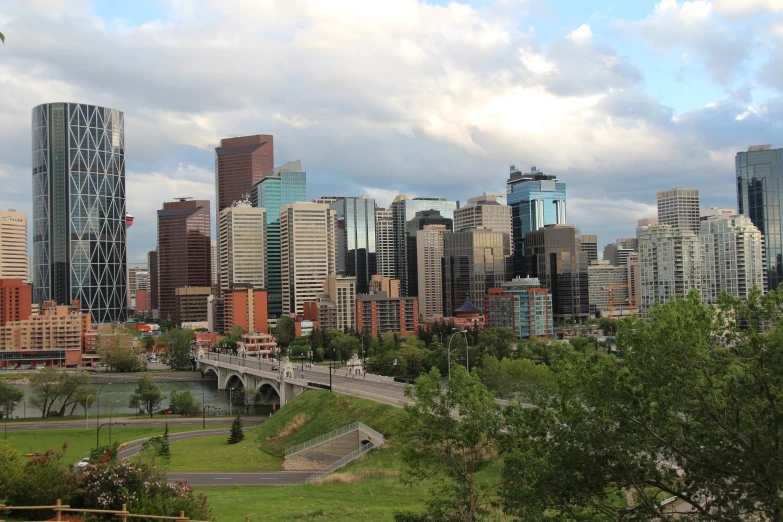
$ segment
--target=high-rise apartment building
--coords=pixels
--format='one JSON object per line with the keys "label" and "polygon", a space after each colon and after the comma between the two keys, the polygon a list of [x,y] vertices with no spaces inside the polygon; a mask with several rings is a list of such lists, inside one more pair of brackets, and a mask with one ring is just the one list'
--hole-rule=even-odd
{"label": "high-rise apartment building", "polygon": [[587,255],[579,249],[576,230],[573,225],[565,224],[563,225],[547,225],[536,231],[528,233],[525,242],[526,265],[531,277],[537,278],[551,292],[553,301],[553,317],[557,325],[569,320],[581,322],[589,316],[589,296]]}
{"label": "high-rise apartment building", "polygon": [[264,175],[274,169],[274,151],[272,135],[253,135],[221,139],[219,146],[215,150],[215,178],[216,212],[219,216],[223,209],[231,206],[234,202],[250,198],[254,185],[261,180]]}
{"label": "high-rise apartment building", "polygon": [[29,280],[28,257],[27,217],[24,213],[12,209],[8,210],[0,210],[0,279],[5,278]]}
{"label": "high-rise apartment building", "polygon": [[192,287],[179,287],[175,289],[175,295],[176,309],[174,319],[179,326],[185,323],[208,323],[208,297],[213,295],[213,286]]}
{"label": "high-rise apartment building", "polygon": [[715,217],[724,216],[730,216],[738,214],[734,209],[730,209],[719,207],[710,207],[700,211],[700,221],[704,221],[711,218]]}
{"label": "high-rise apartment building", "polygon": [[[248,333],[261,333],[268,334],[268,308],[267,291],[262,288],[254,288],[252,284],[237,283],[223,290],[224,318],[224,324],[222,332],[228,333],[232,327],[238,326]],[[208,300],[208,324],[211,317],[214,322],[217,311],[214,308],[214,298]]]}
{"label": "high-rise apartment building", "polygon": [[641,266],[639,252],[634,252],[629,255],[626,265],[627,273],[626,277],[628,288],[629,304],[634,313],[638,313],[641,300]]}
{"label": "high-rise apartment building", "polygon": [[490,288],[500,287],[507,279],[507,270],[511,254],[511,239],[506,232],[497,232],[482,228],[475,228],[445,235],[443,281],[444,294],[443,303],[444,315],[452,317],[461,306],[468,300],[475,305],[483,305],[486,292]]}
{"label": "high-rise apartment building", "polygon": [[158,274],[158,296],[160,317],[164,319],[175,319],[177,315],[177,302],[175,289],[187,287],[211,287],[211,276],[210,201],[183,199],[173,202],[164,202],[162,210],[157,211],[158,221],[158,245],[157,252]]}
{"label": "high-rise apartment building", "polygon": [[454,211],[454,231],[457,232],[472,228],[483,227],[489,230],[506,233],[511,237],[512,231],[512,226],[511,207],[500,203],[498,194],[485,193],[484,195],[468,199],[466,205]]}
{"label": "high-rise apartment building", "polygon": [[659,224],[658,218],[644,218],[637,221],[636,234],[637,241],[640,236],[642,232],[644,232],[648,230],[650,226]]}
{"label": "high-rise apartment building", "polygon": [[370,198],[345,197],[330,204],[330,208],[336,212],[338,224],[338,273],[355,278],[357,291],[361,293],[368,293],[371,276],[377,273],[375,206],[375,200]]}
{"label": "high-rise apartment building", "polygon": [[79,300],[82,312],[90,313],[94,322],[103,324],[127,318],[125,165],[124,146],[124,115],[121,111],[92,105],[69,103],[49,103],[35,107],[32,112],[33,228],[34,278],[33,301],[40,306],[44,302],[68,303]]}
{"label": "high-rise apartment building", "polygon": [[[402,296],[416,296],[418,283],[416,261],[416,232],[424,226],[408,226],[409,221],[413,220],[418,212],[422,212],[430,210],[437,211],[441,218],[449,220],[450,229],[453,229],[453,223],[454,211],[459,207],[459,203],[441,198],[419,198],[409,199],[404,195],[399,195],[392,203],[395,263],[396,278],[400,280],[401,292]],[[424,223],[428,224],[439,224],[437,223]]]}
{"label": "high-rise apartment building", "polygon": [[370,288],[370,293],[384,292],[390,298],[399,298],[399,281],[382,275],[373,275],[371,279]]}
{"label": "high-rise apartment building", "polygon": [[525,243],[527,233],[539,230],[546,225],[561,224],[566,224],[566,184],[559,182],[556,176],[543,174],[533,166],[530,173],[523,173],[512,165],[510,169],[510,176],[507,182],[507,200],[512,212],[512,229],[514,260],[514,275],[518,277],[527,277]]}
{"label": "high-rise apartment building", "polygon": [[649,313],[655,303],[665,303],[675,295],[685,296],[691,289],[698,289],[701,283],[701,274],[702,264],[700,238],[688,230],[675,229],[668,224],[651,225],[648,230],[642,233],[639,238],[640,281],[641,291],[639,309],[643,316]]}
{"label": "high-rise apartment building", "polygon": [[628,258],[630,254],[636,251],[638,242],[637,238],[618,238],[615,242],[609,244],[604,247],[603,255],[603,259],[607,261],[612,265],[617,266],[623,266],[627,265]]}
{"label": "high-rise apartment building", "polygon": [[680,188],[674,188],[669,190],[664,191],[657,193],[658,219],[658,223],[670,225],[673,228],[691,232],[698,235],[700,228],[700,202],[698,189]]}
{"label": "high-rise apartment building", "polygon": [[[211,278],[212,284],[218,287],[220,286],[220,282],[219,257],[219,244],[218,240],[211,240]],[[215,226],[217,226],[219,231],[219,223]]]}
{"label": "high-rise apartment building", "polygon": [[387,209],[376,207],[375,218],[376,231],[375,235],[376,239],[376,268],[377,274],[385,277],[392,278],[396,277],[394,239],[393,217],[391,208]]}
{"label": "high-rise apartment building", "polygon": [[158,294],[159,288],[158,265],[158,254],[157,250],[149,251],[147,257],[148,261],[149,281],[149,287],[150,291],[149,298],[149,304],[150,310],[159,310],[159,305]]}
{"label": "high-rise apartment building", "polygon": [[751,146],[746,152],[738,152],[735,158],[738,206],[739,214],[748,216],[764,237],[765,245],[765,265],[767,273],[767,285],[769,290],[775,290],[783,281],[783,189],[778,181],[783,177],[783,148],[772,149],[770,145]]}
{"label": "high-rise apartment building", "polygon": [[420,272],[419,268],[417,235],[419,231],[424,229],[429,226],[433,226],[444,227],[446,232],[451,232],[453,227],[453,220],[442,216],[439,211],[433,210],[424,210],[416,213],[414,217],[406,223],[407,262],[408,274],[408,290],[409,295],[419,296],[419,276]]}
{"label": "high-rise apartment building", "polygon": [[130,309],[137,310],[136,294],[139,289],[148,288],[148,274],[147,263],[129,263],[127,271],[127,284],[128,306]]}
{"label": "high-rise apartment building", "polygon": [[722,291],[726,291],[735,297],[746,300],[749,293],[754,286],[763,291],[765,286],[764,253],[763,237],[758,229],[747,216],[726,214],[712,217],[701,222],[701,231],[700,236],[703,263],[701,289],[702,300],[706,303],[714,303]]}
{"label": "high-rise apartment building", "polygon": [[583,235],[579,234],[579,242],[581,251],[585,253],[587,257],[588,265],[594,261],[598,261],[598,252],[597,235]]}
{"label": "high-rise apartment building", "polygon": [[610,317],[614,318],[633,314],[633,307],[629,299],[628,266],[614,266],[608,260],[592,261],[588,268],[589,303],[591,315],[598,317]]}
{"label": "high-rise apartment building", "polygon": [[324,282],[327,277],[336,275],[336,231],[337,227],[336,212],[330,209],[328,205],[315,203],[291,203],[283,206],[280,210],[280,234],[282,307],[284,314],[294,313],[303,314],[303,302],[314,301],[322,291]]}
{"label": "high-rise apartment building", "polygon": [[254,207],[266,209],[266,216],[267,222],[266,233],[267,237],[266,242],[266,287],[268,291],[269,311],[269,317],[278,318],[287,310],[288,303],[284,307],[282,299],[281,248],[280,237],[281,225],[280,220],[281,210],[285,205],[306,201],[306,174],[302,169],[301,161],[297,160],[276,168],[264,175],[260,181],[253,186],[252,202]]}
{"label": "high-rise apartment building", "polygon": [[374,336],[382,335],[388,333],[395,333],[402,337],[408,337],[419,333],[419,319],[418,298],[412,297],[388,298],[384,292],[372,294],[357,295],[356,306],[357,331],[370,333]]}
{"label": "high-rise apartment building", "polygon": [[[328,276],[323,283],[323,292],[322,297],[335,305],[329,310],[333,311],[333,316],[325,322],[333,327],[331,329],[343,331],[356,328],[356,295],[357,285],[355,277],[337,276]],[[319,310],[319,317],[324,325],[324,318]]]}
{"label": "high-rise apartment building", "polygon": [[422,230],[416,232],[418,282],[419,308],[421,316],[427,321],[431,321],[437,316],[443,316],[443,262],[445,250],[445,236],[448,232],[446,224],[424,225]]}
{"label": "high-rise apartment building", "polygon": [[5,325],[10,322],[27,320],[30,316],[32,312],[32,285],[26,284],[23,278],[14,279],[10,278],[0,278],[0,327]]}
{"label": "high-rise apartment building", "polygon": [[537,278],[515,278],[503,284],[501,288],[490,288],[485,296],[484,305],[484,314],[487,328],[510,328],[521,339],[533,337],[548,337],[553,335],[554,327],[552,308],[552,297],[548,290],[542,286]]}
{"label": "high-rise apartment building", "polygon": [[219,215],[220,269],[220,287],[223,292],[233,289],[235,284],[248,284],[257,289],[266,289],[266,228],[267,224],[266,209],[252,207],[249,202],[236,202],[232,206],[224,208]]}

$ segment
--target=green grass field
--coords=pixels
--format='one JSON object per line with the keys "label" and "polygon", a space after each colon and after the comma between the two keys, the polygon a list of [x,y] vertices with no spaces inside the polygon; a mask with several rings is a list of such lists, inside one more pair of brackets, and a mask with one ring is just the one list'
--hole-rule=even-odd
{"label": "green grass field", "polygon": [[[23,453],[43,453],[50,449],[60,451],[64,443],[68,443],[68,448],[62,461],[69,464],[75,463],[85,457],[89,456],[91,449],[95,447],[96,437],[96,431],[94,427],[89,429],[79,428],[66,428],[55,430],[29,430],[8,432],[8,439],[12,446]],[[164,427],[130,427],[112,426],[112,441],[127,442],[151,436],[162,435]],[[170,426],[170,433],[174,433],[201,429],[201,426]],[[109,435],[108,426],[104,426],[101,430],[100,436],[101,444],[105,445],[109,443]]]}
{"label": "green grass field", "polygon": [[[281,471],[283,458],[273,456],[262,450],[255,440],[255,432],[256,428],[246,433],[246,438],[242,442],[232,445],[227,444],[228,430],[225,435],[215,436],[171,442],[171,461],[169,467],[171,471],[210,472],[252,472]],[[199,455],[198,459],[194,459],[193,455]]]}

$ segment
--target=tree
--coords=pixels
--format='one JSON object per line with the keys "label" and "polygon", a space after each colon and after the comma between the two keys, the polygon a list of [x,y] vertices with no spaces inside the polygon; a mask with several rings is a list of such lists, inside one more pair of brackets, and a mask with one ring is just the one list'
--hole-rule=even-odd
{"label": "tree", "polygon": [[236,325],[231,327],[228,331],[227,337],[233,341],[237,341],[241,340],[243,335],[246,333],[245,329],[240,326]]}
{"label": "tree", "polygon": [[248,388],[244,388],[241,393],[244,406],[246,410],[246,415],[250,414],[249,412],[250,408],[256,405],[260,394],[260,390],[256,387],[250,387]]}
{"label": "tree", "polygon": [[169,428],[166,422],[164,434],[161,436],[155,436],[150,438],[149,440],[142,444],[142,451],[148,454],[153,462],[156,457],[160,457],[165,463],[169,463],[171,457],[169,439]]}
{"label": "tree", "polygon": [[71,414],[78,404],[77,398],[85,397],[95,390],[85,388],[86,392],[80,392],[80,388],[89,383],[90,379],[87,374],[78,372],[76,373],[60,372],[58,378],[58,392],[60,404],[59,416],[64,416],[67,407],[72,405]]}
{"label": "tree", "polygon": [[41,409],[42,413],[42,419],[46,417],[52,406],[56,401],[60,393],[59,373],[52,366],[48,366],[37,372],[30,377],[29,384],[32,394],[29,401],[34,407]]}
{"label": "tree", "polygon": [[540,396],[551,394],[554,390],[554,379],[551,371],[546,365],[536,364],[528,359],[519,359],[513,360],[505,358],[500,361],[493,356],[485,356],[481,367],[476,370],[482,381],[496,398],[507,399],[516,398],[528,403],[536,403]]}
{"label": "tree", "polygon": [[141,357],[140,350],[135,346],[138,342],[138,333],[129,330],[119,329],[109,334],[103,334],[99,335],[97,352],[102,363],[110,367],[113,371],[122,372],[134,372],[146,369],[146,361]]}
{"label": "tree", "polygon": [[242,423],[240,415],[237,415],[232,424],[228,441],[228,444],[236,444],[240,442],[244,439],[244,434],[242,430]]}
{"label": "tree", "polygon": [[773,291],[764,296],[755,288],[745,303],[724,293],[713,307],[703,306],[696,291],[654,307],[646,320],[635,318],[618,322],[617,343],[622,359],[599,352],[582,353],[566,345],[552,357],[552,370],[557,384],[556,393],[533,409],[511,406],[507,412],[508,434],[504,447],[505,475],[509,482],[503,493],[506,510],[520,518],[538,520],[562,515],[574,520],[607,520],[642,521],[666,518],[660,503],[669,498],[681,510],[691,510],[692,520],[783,520],[783,455],[780,450],[783,439],[783,385],[783,293]]}
{"label": "tree", "polygon": [[416,520],[471,521],[480,520],[491,513],[501,482],[477,476],[481,471],[502,465],[496,450],[503,424],[500,408],[491,394],[476,375],[469,375],[463,367],[454,367],[450,384],[444,391],[440,372],[435,368],[417,379],[415,390],[407,387],[406,395],[416,400],[415,405],[405,407],[405,414],[400,424],[401,450],[403,462],[407,465],[406,479],[413,482],[428,480],[432,485],[427,512],[423,514],[397,513],[394,518],[399,522]]}
{"label": "tree", "polygon": [[160,342],[167,346],[165,354],[165,358],[172,369],[176,369],[191,368],[190,359],[190,353],[195,337],[195,332],[188,329],[173,329],[163,335]]}
{"label": "tree", "polygon": [[4,33],[0,33],[0,43],[1,41],[4,45],[5,38],[3,34]]}
{"label": "tree", "polygon": [[163,400],[163,396],[159,388],[154,381],[152,377],[145,375],[138,381],[136,389],[130,399],[129,406],[147,412],[152,417],[155,410]]}
{"label": "tree", "polygon": [[172,392],[170,399],[170,403],[169,408],[176,414],[182,415],[184,416],[189,415],[191,416],[201,414],[201,406],[196,401],[193,395],[190,391],[185,390],[180,392]]}
{"label": "tree", "polygon": [[11,416],[13,412],[16,403],[18,403],[24,399],[24,393],[13,386],[8,384],[1,380],[0,381],[0,417],[7,418]]}
{"label": "tree", "polygon": [[95,389],[89,386],[80,386],[74,395],[70,415],[73,415],[75,409],[78,405],[83,408],[86,416],[87,410],[93,403],[95,401],[96,395]]}
{"label": "tree", "polygon": [[282,317],[278,320],[277,327],[277,331],[279,343],[282,347],[287,347],[296,339],[296,330],[294,321],[288,317]]}
{"label": "tree", "polygon": [[21,455],[13,448],[7,440],[0,440],[0,503],[6,502],[13,493],[13,489],[23,472],[25,463]]}

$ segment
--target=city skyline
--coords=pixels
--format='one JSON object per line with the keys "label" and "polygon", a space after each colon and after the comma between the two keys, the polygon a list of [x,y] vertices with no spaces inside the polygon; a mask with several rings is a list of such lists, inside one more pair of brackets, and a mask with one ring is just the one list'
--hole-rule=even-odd
{"label": "city skyline", "polygon": [[[775,143],[770,134],[781,107],[774,24],[767,23],[777,12],[758,2],[667,2],[597,2],[587,6],[557,1],[537,4],[490,2],[382,5],[383,16],[371,17],[370,6],[344,4],[328,12],[280,4],[272,18],[259,7],[225,6],[208,11],[182,2],[173,7],[142,1],[129,6],[99,1],[90,4],[62,3],[58,8],[13,4],[4,14],[3,77],[16,79],[5,87],[0,115],[7,124],[0,132],[0,176],[9,180],[9,191],[0,206],[30,213],[31,206],[14,202],[30,192],[28,134],[19,132],[34,105],[60,99],[115,107],[128,115],[128,209],[138,220],[129,233],[130,261],[139,261],[153,247],[154,209],[177,196],[214,199],[214,149],[223,137],[259,133],[275,135],[277,164],[301,157],[313,175],[307,197],[334,194],[373,196],[384,207],[397,193],[462,201],[485,190],[501,190],[510,163],[526,170],[533,164],[569,184],[569,220],[586,232],[599,233],[601,245],[632,234],[636,219],[654,216],[655,192],[682,185],[700,188],[705,206],[735,207],[732,156],[752,144]],[[356,30],[343,31],[328,57],[310,46],[343,22]],[[265,46],[274,66],[250,71],[242,65]],[[254,37],[269,27],[305,27],[291,39],[271,34],[261,43]],[[123,59],[82,60],[102,48]],[[324,89],[328,81],[338,81],[339,89]],[[455,35],[445,40],[431,37],[444,32]],[[375,27],[371,39],[364,26]]]}

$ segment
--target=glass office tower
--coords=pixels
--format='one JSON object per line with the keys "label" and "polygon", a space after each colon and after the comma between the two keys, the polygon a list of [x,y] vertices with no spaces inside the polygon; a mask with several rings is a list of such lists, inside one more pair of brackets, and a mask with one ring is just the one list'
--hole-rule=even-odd
{"label": "glass office tower", "polygon": [[32,135],[34,302],[54,301],[62,305],[78,299],[82,312],[91,314],[93,322],[102,323],[125,320],[127,316],[124,127],[124,116],[121,111],[91,105],[71,103],[49,103],[36,106],[32,112]]}
{"label": "glass office tower", "polygon": [[507,181],[507,204],[512,207],[512,227],[514,260],[514,277],[528,277],[525,261],[525,252],[524,248],[526,233],[538,230],[546,225],[566,223],[566,184],[559,182],[555,176],[547,175],[537,170],[535,166],[531,167],[531,173],[523,173],[512,165],[509,179]]}
{"label": "glass office tower", "polygon": [[368,293],[371,276],[377,274],[376,241],[375,200],[371,198],[348,197],[331,203],[330,208],[336,211],[338,223],[338,272],[343,275],[356,277],[356,292],[361,294]]}
{"label": "glass office tower", "polygon": [[253,187],[253,207],[266,208],[266,218],[267,222],[266,237],[267,262],[266,267],[266,281],[268,293],[268,312],[270,318],[279,318],[282,314],[282,292],[280,228],[280,211],[283,206],[293,203],[306,201],[306,173],[302,171],[301,160],[296,160],[274,169],[268,173],[257,183]]}
{"label": "glass office tower", "polygon": [[783,220],[782,210],[783,180],[783,149],[772,149],[770,145],[751,146],[747,152],[738,152],[735,158],[737,185],[738,207],[739,213],[748,217],[764,236],[766,269],[768,290],[775,290],[783,280],[783,242],[781,231]]}

